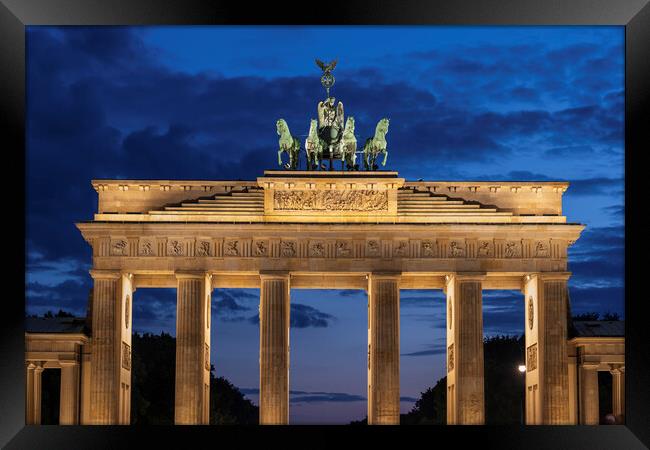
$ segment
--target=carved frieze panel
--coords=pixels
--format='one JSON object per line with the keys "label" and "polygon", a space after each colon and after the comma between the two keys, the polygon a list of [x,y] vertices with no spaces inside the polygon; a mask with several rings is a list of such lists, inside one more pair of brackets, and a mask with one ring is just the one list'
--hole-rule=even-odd
{"label": "carved frieze panel", "polygon": [[447,352],[448,358],[448,362],[447,366],[448,372],[450,372],[455,369],[454,368],[454,343],[452,343],[452,344],[448,346],[448,350]]}
{"label": "carved frieze panel", "polygon": [[504,245],[504,258],[521,258],[522,253],[521,242],[519,241],[506,241]]}
{"label": "carved frieze panel", "polygon": [[482,258],[486,258],[493,257],[494,253],[494,242],[491,240],[479,240],[478,243],[477,253],[477,257]]}
{"label": "carved frieze panel", "polygon": [[534,297],[530,296],[528,302],[528,321],[529,329],[532,330],[534,323],[534,305],[533,298]]}
{"label": "carved frieze panel", "polygon": [[124,312],[124,318],[125,328],[128,329],[130,324],[130,320],[131,314],[130,310],[131,308],[131,300],[129,295],[127,295],[125,299]]}
{"label": "carved frieze panel", "polygon": [[181,240],[177,239],[169,239],[167,242],[167,256],[185,256],[186,251],[185,247],[185,243]]}
{"label": "carved frieze panel", "polygon": [[111,256],[128,256],[128,243],[126,239],[112,239],[110,243],[110,252]]}
{"label": "carved frieze panel", "polygon": [[127,370],[131,371],[131,347],[126,342],[122,342],[122,367]]}
{"label": "carved frieze panel", "polygon": [[527,348],[527,360],[526,364],[528,373],[529,372],[535,370],[537,367],[537,343],[533,344]]}
{"label": "carved frieze panel", "polygon": [[208,240],[197,240],[195,246],[195,254],[196,256],[207,257],[212,256],[213,252],[212,249],[212,245],[210,241]]}
{"label": "carved frieze panel", "polygon": [[465,251],[465,242],[458,240],[450,240],[448,243],[448,256],[455,258],[460,257],[464,257],[466,252]]}
{"label": "carved frieze panel", "polygon": [[537,240],[539,241],[535,241],[534,245],[533,256],[536,258],[546,258],[550,256],[550,247],[548,242],[547,241]]}
{"label": "carved frieze panel", "polygon": [[409,255],[409,245],[408,241],[403,240],[399,240],[394,242],[393,251],[393,256],[396,257],[408,257]]}
{"label": "carved frieze panel", "polygon": [[308,249],[308,253],[309,257],[313,257],[320,258],[326,256],[326,246],[324,242],[320,241],[310,241]]}
{"label": "carved frieze panel", "polygon": [[253,246],[253,252],[254,256],[258,257],[262,257],[269,256],[269,246],[268,241],[264,240],[255,240]]}
{"label": "carved frieze panel", "polygon": [[209,345],[207,344],[205,344],[205,357],[204,355],[205,363],[205,370],[210,370],[210,358]]}
{"label": "carved frieze panel", "polygon": [[435,242],[431,240],[423,240],[420,245],[420,253],[421,257],[429,258],[436,257],[436,249]]}
{"label": "carved frieze panel", "polygon": [[155,256],[156,252],[156,246],[154,242],[150,239],[139,239],[138,246],[138,256]]}
{"label": "carved frieze panel", "polygon": [[295,257],[297,253],[297,245],[295,241],[281,241],[281,246],[280,248],[282,257]]}
{"label": "carved frieze panel", "polygon": [[335,246],[336,252],[336,257],[351,257],[353,256],[352,251],[352,247],[351,242],[347,241],[337,241]]}
{"label": "carved frieze panel", "polygon": [[453,302],[451,296],[448,301],[448,326],[450,330],[452,329],[453,319]]}
{"label": "carved frieze panel", "polygon": [[381,256],[381,251],[380,240],[376,239],[372,239],[367,241],[366,240],[365,256],[368,257],[377,257]]}
{"label": "carved frieze panel", "polygon": [[224,255],[227,256],[241,256],[241,252],[240,245],[239,241],[234,239],[226,239],[224,245]]}
{"label": "carved frieze panel", "polygon": [[383,191],[365,190],[347,190],[343,191],[333,190],[293,190],[291,191],[275,191],[273,198],[273,206],[275,210],[298,211],[388,211],[388,197],[387,192]]}

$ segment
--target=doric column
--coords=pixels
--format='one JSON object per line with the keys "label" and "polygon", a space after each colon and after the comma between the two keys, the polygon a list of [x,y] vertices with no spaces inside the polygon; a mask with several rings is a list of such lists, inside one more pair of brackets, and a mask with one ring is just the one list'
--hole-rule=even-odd
{"label": "doric column", "polygon": [[289,347],[290,325],[290,281],[289,274],[285,272],[261,272],[260,299],[260,393],[259,424],[288,424],[289,420]]}
{"label": "doric column", "polygon": [[209,323],[211,290],[211,275],[203,272],[177,272],[177,307],[176,364],[175,411],[175,424],[209,424],[210,354],[210,340]]}
{"label": "doric column", "polygon": [[625,415],[625,370],[624,366],[613,365],[612,369],[610,371],[612,375],[612,397],[613,413],[616,418],[617,423],[623,424]]}
{"label": "doric column", "polygon": [[132,275],[111,270],[90,270],[94,281],[92,313],[92,355],[90,385],[90,423],[107,425],[126,424],[130,422],[131,353],[131,307],[133,290]]}
{"label": "doric column", "polygon": [[41,425],[41,413],[42,391],[42,373],[44,369],[43,362],[36,362],[34,367],[33,390],[33,424]]}
{"label": "doric column", "polygon": [[75,425],[79,423],[79,363],[75,361],[65,362],[61,362],[60,404],[59,421],[59,425]]}
{"label": "doric column", "polygon": [[570,273],[566,272],[557,273],[538,273],[527,275],[524,279],[525,307],[526,383],[526,424],[570,424],[569,409],[568,366],[567,349],[567,283]]}
{"label": "doric column", "polygon": [[485,424],[484,387],[483,325],[482,314],[482,280],[486,278],[484,274],[455,274],[446,276],[447,312],[447,424]]}
{"label": "doric column", "polygon": [[26,413],[25,422],[27,425],[34,424],[35,403],[34,398],[35,396],[34,387],[35,369],[36,365],[30,361],[26,363],[26,396],[25,411]]}
{"label": "doric column", "polygon": [[368,354],[369,361],[368,368],[368,425],[399,425],[400,421],[400,364],[399,303],[400,299],[399,284],[401,274],[391,273],[371,273],[368,278],[368,327],[369,331]]}
{"label": "doric column", "polygon": [[598,381],[598,371],[597,373],[598,364],[581,363],[580,366],[580,424],[587,425],[599,425],[599,404]]}

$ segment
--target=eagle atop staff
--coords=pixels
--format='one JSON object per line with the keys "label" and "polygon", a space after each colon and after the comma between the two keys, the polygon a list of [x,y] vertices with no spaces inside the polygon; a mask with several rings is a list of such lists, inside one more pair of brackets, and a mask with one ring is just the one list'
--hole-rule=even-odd
{"label": "eagle atop staff", "polygon": [[329,74],[335,67],[338,61],[339,60],[335,59],[329,63],[327,64],[322,61],[318,59],[315,59],[316,63],[320,69],[325,73],[323,74]]}

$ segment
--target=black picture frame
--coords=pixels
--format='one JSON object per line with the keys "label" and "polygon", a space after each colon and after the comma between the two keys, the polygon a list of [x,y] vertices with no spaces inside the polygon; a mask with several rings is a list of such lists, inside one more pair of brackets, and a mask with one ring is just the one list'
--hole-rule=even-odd
{"label": "black picture frame", "polygon": [[[0,346],[2,353],[0,372],[0,444],[9,448],[128,448],[132,442],[149,440],[148,446],[167,444],[177,437],[188,443],[209,440],[219,447],[226,437],[243,443],[253,436],[285,443],[342,445],[354,435],[384,444],[419,441],[425,445],[463,447],[469,444],[500,448],[638,449],[650,444],[650,390],[645,382],[650,354],[646,349],[650,334],[643,308],[645,302],[640,285],[642,266],[637,263],[643,240],[636,227],[641,227],[644,204],[640,198],[639,172],[644,168],[642,153],[650,141],[650,0],[569,0],[563,1],[515,0],[394,1],[369,4],[356,0],[288,4],[185,0],[181,2],[161,0],[0,0],[0,96],[4,167],[6,222],[5,227],[5,257],[4,286],[12,289],[4,292]],[[25,26],[32,25],[177,25],[267,24],[484,25],[625,25],[625,203],[632,206],[625,209],[626,262],[625,273],[626,425],[613,426],[393,427],[167,427],[25,426],[24,305],[25,290],[19,281],[25,262],[25,197]],[[10,180],[12,175],[22,180]]]}

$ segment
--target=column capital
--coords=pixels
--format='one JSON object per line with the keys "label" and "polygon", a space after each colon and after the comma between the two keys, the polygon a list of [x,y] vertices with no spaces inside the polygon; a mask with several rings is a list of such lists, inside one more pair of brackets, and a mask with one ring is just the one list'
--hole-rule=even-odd
{"label": "column capital", "polygon": [[528,282],[537,277],[539,280],[548,281],[556,280],[559,281],[567,281],[573,273],[571,272],[532,272],[523,276],[524,283]]}
{"label": "column capital", "polygon": [[625,367],[619,364],[611,364],[609,365],[610,369],[609,371],[612,375],[616,375],[621,374],[625,372]]}
{"label": "column capital", "polygon": [[122,272],[118,270],[95,269],[91,269],[89,272],[93,279],[117,279],[122,276]]}
{"label": "column capital", "polygon": [[487,276],[487,272],[452,272],[445,275],[445,279],[446,285],[454,281],[484,281]]}
{"label": "column capital", "polygon": [[61,367],[72,367],[80,365],[78,361],[70,360],[62,360],[58,362]]}
{"label": "column capital", "polygon": [[202,279],[206,277],[213,277],[210,273],[203,271],[186,271],[181,270],[173,272],[177,279]]}
{"label": "column capital", "polygon": [[401,279],[402,273],[403,272],[391,271],[379,271],[375,272],[371,272],[367,275],[369,280],[374,279],[394,279],[398,280]]}
{"label": "column capital", "polygon": [[264,270],[260,270],[259,275],[261,279],[278,279],[287,280],[289,279],[290,275],[289,271],[282,271]]}
{"label": "column capital", "polygon": [[600,364],[596,362],[585,361],[580,363],[580,368],[584,369],[585,370],[596,370],[599,368]]}

